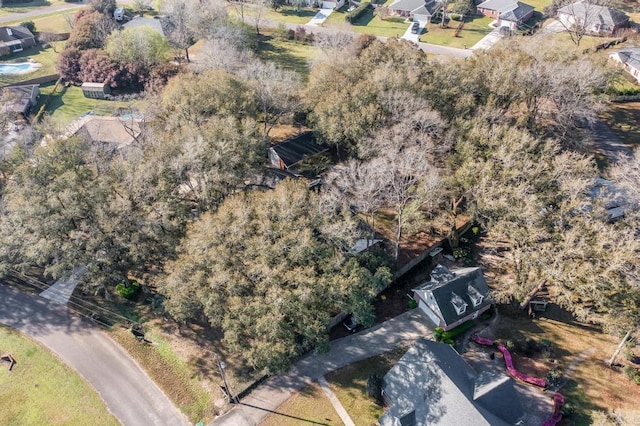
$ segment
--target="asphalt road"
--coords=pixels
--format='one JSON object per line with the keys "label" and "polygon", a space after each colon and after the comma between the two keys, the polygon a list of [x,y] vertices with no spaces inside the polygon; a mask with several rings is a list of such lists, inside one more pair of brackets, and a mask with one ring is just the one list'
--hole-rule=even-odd
{"label": "asphalt road", "polygon": [[158,387],[129,356],[126,352],[103,332],[91,324],[70,313],[66,307],[52,303],[46,299],[17,291],[0,283],[0,323],[10,326],[33,338],[47,347],[95,388],[105,402],[109,410],[113,414],[126,426],[168,425],[175,426],[188,424],[187,420]]}

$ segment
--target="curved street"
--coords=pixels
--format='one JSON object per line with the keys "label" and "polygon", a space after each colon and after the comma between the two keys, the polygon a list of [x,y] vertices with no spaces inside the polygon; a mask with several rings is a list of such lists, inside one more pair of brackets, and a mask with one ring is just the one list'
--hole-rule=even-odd
{"label": "curved street", "polygon": [[99,394],[106,404],[110,412],[125,426],[156,425],[187,425],[188,421],[158,387],[129,356],[126,352],[103,332],[89,323],[70,313],[67,308],[40,297],[19,292],[0,283],[0,323],[16,329],[38,341],[52,351],[64,362],[80,374]]}

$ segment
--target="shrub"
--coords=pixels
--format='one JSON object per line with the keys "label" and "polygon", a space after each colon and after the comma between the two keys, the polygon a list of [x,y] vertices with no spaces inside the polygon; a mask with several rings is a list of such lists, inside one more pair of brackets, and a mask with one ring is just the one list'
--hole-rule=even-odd
{"label": "shrub", "polygon": [[443,340],[442,337],[444,330],[440,327],[436,327],[434,330],[434,337],[437,342],[441,342]]}
{"label": "shrub", "polygon": [[408,305],[409,309],[413,309],[417,307],[418,305],[418,304],[415,300],[411,299],[410,299],[408,303]]}
{"label": "shrub", "polygon": [[136,281],[127,282],[125,279],[116,285],[116,291],[118,295],[127,299],[131,299],[139,292],[140,288],[140,284]]}
{"label": "shrub", "polygon": [[626,342],[625,347],[623,353],[624,358],[629,361],[634,361],[635,359],[634,347],[635,345],[633,341],[630,341]]}
{"label": "shrub", "polygon": [[360,6],[345,15],[345,20],[348,22],[352,24],[358,21],[367,11],[370,7],[370,3],[363,2]]}
{"label": "shrub", "polygon": [[376,402],[380,404],[382,401],[382,379],[375,374],[368,377],[366,385],[367,395],[376,400]]}
{"label": "shrub", "polygon": [[554,387],[558,385],[561,377],[561,372],[557,369],[551,369],[547,374],[546,381],[547,379],[548,387]]}
{"label": "shrub", "polygon": [[640,369],[635,368],[631,366],[625,366],[623,369],[623,373],[632,381],[636,384],[640,386]]}
{"label": "shrub", "polygon": [[35,23],[32,21],[25,21],[27,22],[22,22],[18,25],[27,28],[29,31],[35,34],[37,32],[36,29]]}
{"label": "shrub", "polygon": [[444,339],[443,342],[444,343],[445,343],[452,346],[454,345],[454,340],[449,338],[448,339]]}
{"label": "shrub", "polygon": [[285,40],[289,39],[288,37],[289,31],[284,23],[279,23],[275,30],[275,36],[279,39]]}
{"label": "shrub", "polygon": [[470,253],[469,249],[462,247],[458,247],[453,249],[453,255],[456,260],[465,259],[469,257]]}
{"label": "shrub", "polygon": [[445,342],[449,339],[454,339],[468,330],[476,324],[470,320],[448,331],[442,333],[442,338]]}
{"label": "shrub", "polygon": [[561,410],[562,416],[566,418],[570,418],[574,416],[576,412],[576,409],[574,405],[570,403],[565,403]]}
{"label": "shrub", "polygon": [[455,21],[460,21],[462,19],[462,15],[460,14],[455,14],[455,13],[450,15],[450,18]]}

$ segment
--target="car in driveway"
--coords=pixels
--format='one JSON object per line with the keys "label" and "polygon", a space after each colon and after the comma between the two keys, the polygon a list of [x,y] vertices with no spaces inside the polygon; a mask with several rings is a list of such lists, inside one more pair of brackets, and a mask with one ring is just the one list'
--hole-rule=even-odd
{"label": "car in driveway", "polygon": [[411,29],[411,33],[414,34],[419,34],[420,30],[420,23],[418,22],[414,22],[412,25]]}

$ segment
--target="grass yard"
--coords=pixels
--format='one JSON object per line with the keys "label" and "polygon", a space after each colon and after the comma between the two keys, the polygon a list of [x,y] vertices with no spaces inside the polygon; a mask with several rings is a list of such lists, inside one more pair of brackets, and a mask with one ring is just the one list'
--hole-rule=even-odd
{"label": "grass yard", "polygon": [[602,112],[602,118],[610,127],[615,134],[626,144],[633,146],[640,146],[640,102],[631,102],[629,103],[611,103],[606,111]]}
{"label": "grass yard", "polygon": [[31,0],[33,1],[17,4],[7,4],[0,9],[0,16],[5,15],[17,13],[24,13],[29,12],[36,11],[43,7],[64,5],[69,4],[63,0]]}
{"label": "grass yard", "polygon": [[275,62],[280,67],[297,71],[306,79],[309,73],[309,62],[316,57],[319,53],[318,49],[311,45],[305,44],[291,40],[284,40],[274,36],[272,31],[264,31],[264,34],[260,37],[258,53],[261,59]]}
{"label": "grass yard", "polygon": [[448,28],[442,28],[437,24],[428,24],[428,32],[421,35],[419,40],[422,42],[452,47],[458,48],[462,48],[466,47],[470,48],[479,41],[493,29],[488,26],[492,22],[491,18],[483,16],[473,16],[469,22],[466,22],[458,37],[454,37],[458,22],[454,21],[450,21]]}
{"label": "grass yard", "polygon": [[[76,13],[79,9],[68,10],[48,13],[28,20],[34,22],[37,31],[43,32],[66,33],[70,31],[69,25],[67,22],[67,16],[71,16]],[[25,20],[27,18],[5,23],[2,25],[17,25]]]}
{"label": "grass yard", "polygon": [[544,38],[544,42],[549,50],[569,52],[574,53],[578,55],[582,55],[584,50],[593,48],[597,45],[607,42],[614,39],[613,37],[608,38],[604,37],[584,36],[581,41],[579,46],[576,46],[574,42],[571,39],[569,34],[565,31],[549,35]]}
{"label": "grass yard", "polygon": [[34,48],[25,50],[21,52],[3,57],[1,62],[10,63],[17,63],[26,62],[30,59],[41,64],[43,66],[34,72],[18,75],[8,75],[0,74],[0,86],[14,84],[18,84],[22,81],[55,73],[55,63],[57,55],[52,48],[44,49],[38,46]]}
{"label": "grass yard", "polygon": [[52,354],[34,342],[18,333],[4,327],[0,327],[0,354],[11,353],[17,362],[11,373],[7,371],[7,363],[0,364],[0,425],[119,425],[118,421],[108,412],[104,403],[96,392],[74,372],[63,364]]}
{"label": "grass yard", "polygon": [[210,421],[214,418],[215,411],[214,407],[213,394],[202,387],[198,379],[193,374],[189,366],[177,357],[168,344],[157,335],[152,332],[147,332],[145,337],[155,344],[150,345],[139,342],[128,330],[119,329],[110,334],[145,370],[149,375],[162,389],[167,395],[193,422]]}
{"label": "grass yard", "polygon": [[80,87],[70,86],[67,88],[59,87],[57,92],[50,97],[47,102],[48,96],[53,90],[55,83],[45,86],[41,86],[41,97],[34,111],[38,111],[43,103],[47,101],[46,112],[59,124],[66,125],[77,119],[84,114],[92,110],[95,115],[113,115],[118,108],[136,106],[126,102],[113,101],[85,98]]}
{"label": "grass yard", "polygon": [[319,425],[325,426],[342,425],[343,423],[319,385],[316,384],[306,387],[297,392],[260,423],[260,426],[298,426],[302,424]]}
{"label": "grass yard", "polygon": [[383,413],[383,407],[377,404],[366,392],[366,381],[373,373],[382,378],[404,354],[408,348],[400,348],[382,355],[366,359],[350,365],[327,375],[326,378],[331,388],[356,425],[361,426],[368,426],[376,423],[378,419]]}
{"label": "grass yard", "polygon": [[349,28],[352,31],[367,34],[373,34],[377,36],[390,37],[401,37],[406,31],[409,25],[408,23],[400,22],[396,19],[391,19],[383,20],[378,16],[374,15],[374,9],[367,9],[366,13],[357,21],[352,24]]}
{"label": "grass yard", "polygon": [[[576,415],[566,424],[585,425],[591,424],[597,411],[616,410],[627,411],[637,409],[637,403],[640,399],[640,386],[635,385],[620,372],[606,367],[605,362],[612,354],[619,342],[617,338],[603,333],[597,327],[573,321],[569,315],[552,305],[549,310],[532,321],[523,312],[512,313],[500,311],[501,319],[495,331],[499,340],[531,338],[539,342],[543,339],[548,339],[556,348],[555,352],[558,368],[563,372],[581,353],[585,357],[581,362],[577,362],[568,382],[560,391],[565,395],[566,400],[576,408]],[[519,366],[515,366],[526,373],[526,366]]]}

